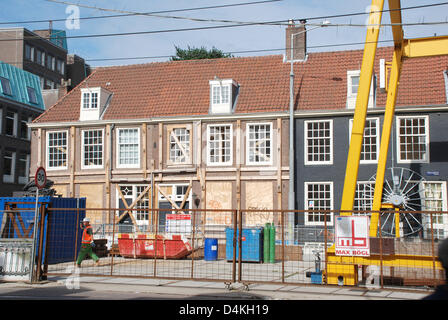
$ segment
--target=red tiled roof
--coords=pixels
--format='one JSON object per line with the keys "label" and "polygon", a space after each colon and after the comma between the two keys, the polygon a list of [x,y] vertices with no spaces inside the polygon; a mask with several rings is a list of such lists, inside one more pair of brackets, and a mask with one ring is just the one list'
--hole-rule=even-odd
{"label": "red tiled roof", "polygon": [[[79,117],[81,96],[80,89],[84,87],[102,87],[114,93],[112,99],[102,119],[134,119],[155,117],[189,115],[205,115],[209,113],[210,93],[209,81],[216,76],[222,79],[233,79],[241,86],[235,113],[250,113],[284,111],[289,110],[289,80],[290,64],[284,62],[282,55],[255,57],[212,59],[154,63],[135,65],[97,68],[91,75],[33,122],[58,122],[77,121]],[[347,70],[360,70],[363,50],[311,53],[306,61],[294,64],[295,74],[296,110],[316,110],[345,109],[347,92]],[[439,105],[446,104],[446,92],[443,71],[448,69],[448,56],[404,60],[397,102],[397,106]],[[374,71],[379,82],[379,59],[383,58],[391,62],[393,52],[391,47],[377,49]],[[385,106],[386,94],[377,90],[377,106]]]}

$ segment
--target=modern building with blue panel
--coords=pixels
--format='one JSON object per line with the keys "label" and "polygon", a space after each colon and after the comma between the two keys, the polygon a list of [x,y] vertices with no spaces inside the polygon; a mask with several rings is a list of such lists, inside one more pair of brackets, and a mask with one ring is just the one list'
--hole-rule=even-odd
{"label": "modern building with blue panel", "polygon": [[0,61],[0,153],[1,157],[0,166],[0,196],[12,196],[14,191],[21,191],[23,187],[29,180],[29,175],[31,147],[31,130],[27,127],[29,123],[42,113],[45,109],[40,87],[40,82],[38,76],[8,64]]}

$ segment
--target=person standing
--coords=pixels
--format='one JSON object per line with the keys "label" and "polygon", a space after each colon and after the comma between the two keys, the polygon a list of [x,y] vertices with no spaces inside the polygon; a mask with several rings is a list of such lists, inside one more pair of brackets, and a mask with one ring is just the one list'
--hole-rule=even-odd
{"label": "person standing", "polygon": [[91,224],[90,226],[90,221],[88,218],[84,218],[80,228],[84,230],[83,231],[81,243],[81,249],[78,256],[76,263],[76,266],[79,268],[86,255],[90,256],[94,261],[96,266],[100,265],[99,264],[99,259],[97,255],[93,252],[92,247],[94,246],[93,239],[93,230]]}

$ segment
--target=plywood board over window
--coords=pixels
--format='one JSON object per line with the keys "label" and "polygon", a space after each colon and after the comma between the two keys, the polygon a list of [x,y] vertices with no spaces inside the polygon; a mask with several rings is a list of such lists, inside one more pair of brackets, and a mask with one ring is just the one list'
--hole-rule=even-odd
{"label": "plywood board over window", "polygon": [[[232,209],[232,182],[207,182],[206,187],[206,209]],[[230,225],[232,221],[232,215],[231,211],[227,212],[210,212],[208,211],[206,215],[206,224]]]}
{"label": "plywood board over window", "polygon": [[[79,197],[86,197],[86,208],[104,208],[103,201],[104,188],[103,184],[79,184]],[[102,215],[103,211],[97,210],[86,210],[86,217],[90,218],[91,224],[96,224],[103,223],[102,219]]]}
{"label": "plywood board over window", "polygon": [[[254,182],[245,182],[246,208],[248,210],[269,210],[273,209],[273,183],[270,181],[258,181]],[[273,212],[249,212],[244,213],[245,221],[246,226],[262,226],[269,222],[269,223],[273,222]]]}

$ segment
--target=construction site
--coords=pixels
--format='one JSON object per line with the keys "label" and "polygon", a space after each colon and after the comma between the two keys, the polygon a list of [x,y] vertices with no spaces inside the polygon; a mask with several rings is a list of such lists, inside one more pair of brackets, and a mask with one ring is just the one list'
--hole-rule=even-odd
{"label": "construction site", "polygon": [[[30,178],[34,178],[22,196],[0,198],[0,280],[37,283],[55,276],[70,276],[76,271],[79,276],[185,280],[218,282],[228,289],[237,282],[247,288],[252,284],[366,287],[405,289],[432,289],[447,282],[446,273],[438,257],[438,246],[448,233],[446,139],[443,132],[448,114],[448,36],[406,39],[404,35],[400,0],[390,0],[387,11],[382,0],[372,0],[363,50],[335,53],[332,59],[354,64],[340,71],[325,71],[329,86],[323,89],[329,96],[333,89],[343,95],[342,110],[300,111],[300,105],[310,101],[317,83],[303,86],[301,82],[316,65],[321,66],[329,54],[314,53],[304,60],[296,57],[293,48],[298,38],[306,33],[305,25],[292,23],[287,27],[286,42],[291,50],[283,57],[241,58],[225,61],[163,63],[133,67],[103,68],[95,72],[32,123]],[[139,77],[154,72],[156,78],[168,77],[157,68],[191,72],[192,83],[202,76],[204,108],[181,116],[161,107],[157,114],[129,116],[119,114],[122,105],[116,101],[131,94],[126,86],[118,87],[116,78]],[[252,90],[258,98],[268,88],[281,92],[285,108],[262,109],[262,103],[246,93]],[[80,249],[86,244],[85,223],[91,226],[93,238],[88,242],[98,259],[89,257],[77,264]],[[423,102],[423,93],[417,92],[415,98],[410,98],[424,73],[436,86]],[[394,45],[386,48],[378,48],[380,28],[392,28]],[[261,70],[257,81],[244,74],[244,68],[257,69],[259,62],[269,66]],[[227,100],[214,104],[214,89],[220,87],[230,94]],[[86,96],[92,104],[93,94],[100,108],[84,108]],[[274,74],[287,74],[291,67],[289,75],[275,86]],[[348,97],[344,78],[355,93],[355,97]],[[390,24],[382,25],[383,14],[390,14]],[[195,92],[190,86],[186,92],[179,90],[179,97]],[[380,86],[372,94],[372,82],[378,79]],[[75,105],[78,113],[68,111]],[[261,109],[255,111],[252,101]]]}

